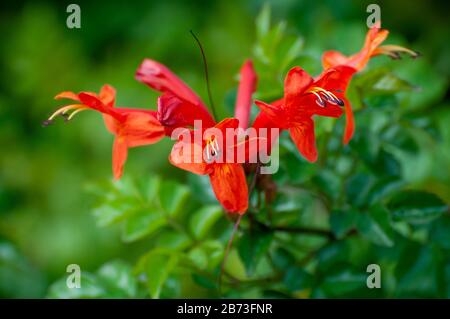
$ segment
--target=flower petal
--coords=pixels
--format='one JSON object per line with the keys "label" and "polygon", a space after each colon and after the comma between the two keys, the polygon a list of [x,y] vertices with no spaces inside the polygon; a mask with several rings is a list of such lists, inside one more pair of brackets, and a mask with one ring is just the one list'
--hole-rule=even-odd
{"label": "flower petal", "polygon": [[55,99],[69,99],[77,101],[79,101],[78,95],[73,92],[69,91],[64,91],[55,96]]}
{"label": "flower petal", "polygon": [[105,84],[101,89],[99,94],[99,98],[102,102],[102,103],[108,107],[113,107],[115,103],[116,90],[111,86],[107,84]]}
{"label": "flower petal", "polygon": [[239,164],[214,164],[214,168],[210,176],[210,180],[212,187],[217,199],[226,210],[231,213],[235,213],[244,214],[248,207],[248,188],[243,167]]}
{"label": "flower petal", "polygon": [[235,116],[239,121],[239,126],[244,129],[248,127],[249,121],[249,117],[252,104],[252,95],[256,89],[257,80],[257,76],[255,71],[251,60],[247,60],[242,67],[240,71],[240,79],[236,102],[235,109]]}
{"label": "flower petal", "polygon": [[296,104],[298,100],[303,94],[306,89],[313,83],[313,78],[305,71],[299,67],[293,67],[288,73],[285,80],[284,87],[284,92],[285,108],[288,108]]}
{"label": "flower petal", "polygon": [[169,92],[167,92],[158,98],[158,120],[165,126],[172,129],[180,127],[193,127],[196,120],[201,121],[202,127],[205,128],[211,127],[215,125],[215,121],[210,114],[205,108],[188,102]]}
{"label": "flower petal", "polygon": [[353,111],[349,101],[345,98],[343,98],[344,103],[345,107],[345,113],[346,119],[345,130],[344,134],[343,141],[344,144],[348,144],[351,139],[353,136],[355,129],[355,124]]}
{"label": "flower petal", "polygon": [[271,154],[271,150],[273,145],[277,140],[279,136],[281,130],[279,126],[270,119],[266,112],[260,112],[257,116],[252,126],[257,132],[258,139],[258,143],[256,149],[251,143],[247,143],[246,150],[246,158],[253,159],[256,153],[261,154],[262,151],[263,156],[267,156]]}
{"label": "flower petal", "polygon": [[239,124],[239,120],[235,118],[226,118],[222,120],[222,121],[215,125],[215,129],[216,128],[224,132],[224,134],[227,128],[231,128],[235,129],[238,128]]}
{"label": "flower petal", "polygon": [[115,180],[120,179],[123,173],[123,169],[125,162],[127,158],[128,149],[125,138],[123,138],[119,136],[115,138],[113,145],[112,163],[113,173]]}
{"label": "flower petal", "polygon": [[146,84],[150,87],[156,90],[164,93],[169,92],[190,103],[196,105],[206,108],[200,98],[180,79],[165,66],[162,64],[150,59],[145,59],[139,67],[136,73],[136,78],[137,80]]}
{"label": "flower petal", "polygon": [[[345,93],[352,77],[357,70],[353,68],[345,65],[341,65],[336,67],[325,70],[316,80],[313,85],[315,87],[319,87],[331,93],[341,100],[345,104]],[[311,94],[305,96],[304,100],[299,104],[308,106],[307,110],[310,115],[317,115],[339,118],[343,113],[342,107],[334,103],[326,102],[325,106],[319,106],[316,102],[317,97]]]}
{"label": "flower petal", "polygon": [[78,94],[81,103],[82,103],[88,107],[98,111],[102,113],[107,114],[111,116],[120,121],[121,121],[125,118],[124,117],[112,107],[107,106],[97,97],[94,94],[86,92],[82,92]]}
{"label": "flower petal", "polygon": [[274,124],[280,128],[288,128],[287,123],[286,112],[280,107],[282,106],[276,106],[261,101],[255,100],[255,103],[261,110],[265,115],[266,116],[261,119],[267,120],[268,119],[274,123]]}
{"label": "flower petal", "polygon": [[128,148],[131,147],[153,144],[159,141],[165,134],[164,128],[151,112],[144,110],[127,110],[126,120],[121,125],[120,134],[126,138]]}
{"label": "flower petal", "polygon": [[355,68],[348,66],[344,65],[340,65],[333,68],[325,70],[316,80],[314,83],[314,86],[320,87],[337,95],[342,95],[346,90],[352,77],[357,71]]}
{"label": "flower petal", "polygon": [[181,169],[197,174],[203,175],[209,173],[209,165],[203,161],[203,148],[200,144],[193,142],[191,137],[191,133],[188,129],[184,130],[184,134],[180,134],[180,140],[174,144],[174,145],[169,156],[169,160],[171,164]]}
{"label": "flower petal", "polygon": [[326,51],[322,56],[322,62],[323,68],[324,70],[340,65],[344,65],[348,63],[349,57],[348,57],[337,51],[331,50],[330,51]]}
{"label": "flower petal", "polygon": [[333,67],[340,65],[346,65],[350,66],[354,68],[358,71],[364,69],[368,62],[371,57],[378,54],[376,50],[380,45],[387,37],[390,31],[384,29],[380,29],[380,22],[374,26],[370,28],[366,35],[365,42],[361,50],[355,54],[349,57],[347,57],[335,51],[330,51],[326,52],[323,56],[322,61],[324,68],[328,68]]}
{"label": "flower petal", "polygon": [[294,126],[289,129],[290,135],[293,141],[297,147],[299,151],[307,160],[311,162],[315,162],[318,156],[317,151],[315,139],[314,124],[313,119],[304,119],[303,121],[298,123]]}

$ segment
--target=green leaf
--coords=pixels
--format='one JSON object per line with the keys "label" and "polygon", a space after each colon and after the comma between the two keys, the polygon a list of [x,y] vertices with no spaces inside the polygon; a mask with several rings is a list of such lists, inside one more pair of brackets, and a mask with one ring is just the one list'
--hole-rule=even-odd
{"label": "green leaf", "polygon": [[320,286],[325,293],[327,297],[341,297],[353,292],[359,289],[363,288],[367,289],[366,284],[367,274],[362,272],[360,273],[354,271],[350,269],[343,269],[340,271],[335,271],[335,273],[329,276],[327,276]]}
{"label": "green leaf", "polygon": [[397,285],[394,297],[401,298],[424,298],[437,297],[440,283],[444,281],[442,270],[440,267],[440,260],[442,257],[442,251],[436,249],[432,246],[422,246],[409,242],[403,249],[399,257],[399,261],[396,268],[395,273],[397,281]]}
{"label": "green leaf", "polygon": [[359,214],[356,223],[357,228],[361,235],[376,244],[383,246],[392,247],[394,244],[393,238],[394,234],[392,227],[389,220],[389,213],[382,205],[378,205],[370,208],[369,213],[363,213]]}
{"label": "green leaf", "polygon": [[193,273],[192,276],[194,282],[200,286],[209,289],[216,289],[217,287],[217,285],[215,281],[205,276],[200,275],[195,273]]}
{"label": "green leaf", "polygon": [[419,191],[403,191],[394,195],[388,204],[388,208],[391,212],[393,220],[398,221],[406,221],[412,223],[420,223],[429,222],[447,212],[449,208],[439,197],[431,193]]}
{"label": "green leaf", "polygon": [[113,261],[104,265],[98,270],[97,274],[98,278],[107,288],[109,298],[131,298],[137,296],[137,281],[132,272],[131,266],[126,263],[122,261]]}
{"label": "green leaf", "polygon": [[336,265],[344,263],[348,263],[348,261],[350,256],[349,245],[347,241],[337,241],[325,246],[319,250],[317,256],[318,268],[318,272],[324,273],[328,273],[334,269]]}
{"label": "green leaf", "polygon": [[165,213],[173,217],[177,216],[182,210],[188,198],[189,194],[189,190],[186,186],[170,181],[165,181],[167,182],[162,182],[159,188],[159,196],[161,205]]}
{"label": "green leaf", "polygon": [[367,197],[372,186],[374,182],[374,178],[368,174],[362,173],[358,173],[348,178],[346,186],[347,199],[349,203],[357,207],[362,207],[367,204]]}
{"label": "green leaf", "polygon": [[361,87],[366,94],[376,95],[374,94],[385,94],[389,93],[391,94],[404,91],[411,91],[416,88],[406,81],[400,78],[385,68],[378,68],[369,71],[365,74],[356,79],[357,85]]}
{"label": "green leaf", "polygon": [[450,216],[443,216],[443,217],[434,221],[430,232],[430,238],[431,240],[439,245],[444,248],[450,250]]}
{"label": "green leaf", "polygon": [[163,286],[169,275],[178,263],[178,256],[165,250],[156,249],[151,251],[141,258],[141,259],[138,263],[136,270],[138,272],[145,271],[147,281],[147,285],[151,298],[158,298],[161,292]]}
{"label": "green leaf", "polygon": [[374,174],[381,177],[381,176],[385,175],[388,177],[399,177],[401,174],[401,166],[400,162],[396,159],[394,155],[385,151],[384,148],[380,148],[380,149],[376,157],[372,160],[365,162]]}
{"label": "green leaf", "polygon": [[223,212],[221,207],[216,205],[211,205],[213,206],[208,206],[204,207],[195,213],[190,220],[189,225],[191,233],[198,239],[204,238],[216,222],[223,216]]}
{"label": "green leaf", "polygon": [[256,31],[258,39],[261,39],[266,36],[269,31],[270,27],[271,9],[269,4],[265,3],[262,8],[256,19]]}
{"label": "green leaf", "polygon": [[295,39],[284,56],[281,65],[280,70],[285,70],[293,61],[299,57],[303,48],[304,40],[300,37],[296,37]]}
{"label": "green leaf", "polygon": [[386,198],[394,192],[399,190],[406,183],[400,179],[396,177],[386,177],[378,179],[370,190],[368,196],[368,203],[373,204],[377,203]]}
{"label": "green leaf", "polygon": [[152,203],[156,200],[161,183],[161,181],[159,177],[155,176],[151,176],[150,178],[146,178],[139,184],[141,193],[148,203]]}
{"label": "green leaf", "polygon": [[19,298],[40,298],[45,291],[46,287],[46,281],[42,273],[33,267],[33,266],[13,245],[8,242],[4,242],[0,239],[0,297]]}
{"label": "green leaf", "polygon": [[198,245],[189,251],[188,256],[189,260],[199,269],[205,270],[207,269],[211,270],[215,268],[223,259],[224,253],[224,247],[220,241],[212,240],[207,240]]}
{"label": "green leaf", "polygon": [[81,272],[80,281],[80,288],[69,288],[66,281],[67,279],[65,276],[50,286],[47,298],[70,299],[99,298],[103,298],[107,295],[107,291],[99,280],[95,275],[85,272]]}
{"label": "green leaf", "polygon": [[191,240],[186,234],[179,231],[175,231],[169,230],[167,229],[159,235],[158,234],[157,246],[156,244],[157,247],[166,248],[172,250],[180,251],[186,248],[191,244]]}
{"label": "green leaf", "polygon": [[284,271],[290,267],[291,265],[295,263],[295,257],[287,250],[282,247],[279,247],[273,251],[272,256],[273,265],[278,269],[282,271]]}
{"label": "green leaf", "polygon": [[205,251],[200,247],[194,247],[188,254],[188,256],[191,262],[199,269],[203,270],[207,268],[208,264],[208,257]]}
{"label": "green leaf", "polygon": [[235,277],[242,280],[247,278],[245,266],[238,253],[236,249],[231,249],[228,255],[224,268],[226,271]]}
{"label": "green leaf", "polygon": [[206,204],[217,204],[217,200],[211,186],[208,175],[189,174],[188,179],[189,185],[191,189],[196,190],[191,194],[200,202]]}
{"label": "green leaf", "polygon": [[252,230],[251,232],[246,232],[243,236],[239,241],[238,248],[239,253],[244,264],[248,275],[254,274],[253,273],[262,257],[266,254],[269,248],[273,238],[273,234],[265,232]]}
{"label": "green leaf", "polygon": [[166,219],[160,212],[153,210],[152,212],[148,209],[141,209],[136,212],[128,219],[126,221],[124,227],[122,238],[125,242],[130,242],[135,241],[151,234],[162,227],[167,223]]}
{"label": "green leaf", "polygon": [[287,288],[289,290],[293,292],[310,288],[313,282],[313,277],[303,269],[297,266],[292,266],[287,270],[285,275],[283,279],[284,284]]}
{"label": "green leaf", "polygon": [[332,211],[330,218],[331,229],[336,236],[336,237],[340,239],[345,237],[345,235],[349,233],[355,226],[357,217],[358,217],[358,212],[352,209],[346,210],[336,210]]}
{"label": "green leaf", "polygon": [[[380,138],[379,134],[372,131],[368,129],[364,130],[356,130],[354,138],[352,139],[352,143],[349,144],[352,149],[356,151],[357,156],[362,158],[366,164],[372,165],[377,159],[379,153],[380,147]],[[362,125],[366,124],[366,127],[370,123],[361,123]]]}
{"label": "green leaf", "polygon": [[105,202],[100,206],[93,210],[93,214],[96,218],[98,225],[102,227],[111,225],[118,222],[122,221],[132,213],[136,206],[140,206],[140,203],[134,199],[126,198],[119,198]]}
{"label": "green leaf", "polygon": [[208,256],[208,265],[209,269],[212,269],[216,267],[222,262],[224,255],[224,247],[222,243],[218,240],[208,240],[203,242],[200,246],[205,251],[207,256]]}
{"label": "green leaf", "polygon": [[341,189],[341,181],[338,175],[334,171],[326,169],[322,169],[318,173],[313,179],[320,189],[322,191],[331,198],[335,199],[339,196],[339,192],[337,190]]}

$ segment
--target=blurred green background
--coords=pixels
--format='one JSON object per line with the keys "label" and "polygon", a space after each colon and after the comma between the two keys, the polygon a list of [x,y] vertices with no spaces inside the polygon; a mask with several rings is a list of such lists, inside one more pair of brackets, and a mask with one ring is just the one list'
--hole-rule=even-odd
{"label": "blurred green background", "polygon": [[[192,29],[202,41],[208,59],[213,95],[222,117],[231,114],[223,101],[237,85],[238,71],[245,58],[252,57],[256,40],[255,19],[265,1],[151,1],[138,1],[77,1],[81,8],[81,29],[67,29],[66,24],[66,6],[73,1],[11,1],[0,4],[0,146],[0,297],[46,297],[48,285],[65,274],[67,264],[78,263],[83,270],[94,271],[107,260],[118,259],[134,262],[146,249],[146,242],[121,243],[119,226],[99,228],[92,214],[95,198],[90,191],[97,183],[112,179],[111,166],[112,136],[108,134],[99,115],[94,112],[83,113],[67,124],[60,121],[44,129],[41,124],[60,104],[52,98],[60,91],[98,91],[105,82],[117,88],[117,105],[156,109],[156,93],[134,80],[134,72],[144,57],[148,57],[165,63],[207,101],[202,64],[198,48],[188,31]],[[449,204],[450,200],[449,160],[450,122],[448,91],[450,44],[448,19],[449,3],[445,1],[379,1],[383,26],[391,31],[388,43],[403,44],[422,53],[422,59],[393,62],[384,57],[371,61],[371,66],[396,64],[397,74],[422,90],[409,94],[412,113],[423,112],[433,124],[431,129],[440,130],[437,146],[409,159],[411,165],[405,170],[407,182],[435,192]],[[320,56],[323,50],[336,49],[348,54],[360,50],[366,31],[366,5],[374,1],[316,1],[283,0],[270,2],[274,20],[286,20],[288,33],[298,33],[304,38],[304,67],[315,74],[320,73]],[[164,178],[185,181],[186,175],[170,166],[167,160],[171,144],[168,139],[156,145],[131,150],[125,169],[125,176],[150,176],[155,172]],[[357,125],[357,131],[365,128]]]}

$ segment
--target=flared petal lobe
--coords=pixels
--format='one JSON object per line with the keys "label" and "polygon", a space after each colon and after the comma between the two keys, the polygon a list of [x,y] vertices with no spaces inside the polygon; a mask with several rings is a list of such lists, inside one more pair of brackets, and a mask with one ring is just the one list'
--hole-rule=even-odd
{"label": "flared petal lobe", "polygon": [[105,84],[101,89],[99,94],[99,98],[102,102],[104,104],[108,107],[112,107],[115,105],[115,101],[116,91],[113,87],[107,84]]}
{"label": "flared petal lobe", "polygon": [[204,161],[203,152],[203,145],[193,140],[193,134],[189,130],[185,129],[179,134],[179,140],[174,145],[169,156],[169,162],[173,165],[179,168],[190,172],[196,174],[203,175],[208,174],[211,170],[208,164]]}
{"label": "flared petal lobe", "polygon": [[120,179],[123,173],[123,169],[125,162],[127,158],[128,150],[127,144],[125,139],[120,137],[116,137],[114,140],[113,146],[112,157],[112,163],[113,175],[116,180]]}
{"label": "flared petal lobe", "polygon": [[280,106],[275,106],[271,104],[266,103],[262,101],[255,100],[255,103],[261,110],[265,115],[261,118],[258,119],[259,115],[255,120],[255,124],[256,122],[260,128],[263,123],[271,124],[266,122],[269,120],[275,124],[275,125],[281,129],[287,129],[289,126],[288,120],[286,116],[286,111]]}
{"label": "flared petal lobe", "polygon": [[216,197],[223,207],[230,213],[235,213],[244,214],[248,207],[248,191],[247,184],[243,167],[239,164],[215,164],[212,172],[210,175],[210,181]]}
{"label": "flared petal lobe", "polygon": [[299,151],[307,160],[311,162],[315,162],[318,156],[315,139],[314,124],[312,119],[307,118],[293,126],[289,130],[290,136],[297,147]]}
{"label": "flared petal lobe", "polygon": [[122,121],[124,117],[123,115],[116,111],[116,109],[111,106],[108,106],[103,103],[96,95],[90,93],[84,92],[82,92],[78,94],[78,95],[80,102],[88,107],[104,114],[107,114],[117,119],[118,120]]}
{"label": "flared petal lobe", "polygon": [[322,65],[324,70],[340,65],[346,65],[349,59],[349,58],[338,51],[332,50],[323,53],[322,58]]}
{"label": "flared petal lobe", "polygon": [[299,67],[293,67],[288,73],[285,79],[284,88],[284,107],[288,108],[294,105],[302,96],[306,90],[313,82],[313,78],[309,74]]}
{"label": "flared petal lobe", "polygon": [[345,107],[345,111],[346,121],[344,134],[343,138],[343,142],[344,144],[348,144],[353,136],[354,135],[355,127],[355,123],[353,111],[349,101],[344,97],[343,99]]}
{"label": "flared petal lobe", "polygon": [[348,57],[336,51],[328,51],[323,54],[322,59],[322,64],[325,70],[326,69],[340,65],[347,65],[352,67],[359,71],[365,68],[370,58],[375,55],[380,54],[376,50],[387,37],[390,31],[384,29],[380,29],[380,23],[379,23],[369,29],[367,33],[364,44],[361,50],[355,54]]}
{"label": "flared petal lobe", "polygon": [[153,144],[159,141],[165,136],[164,132],[164,128],[151,112],[143,110],[125,110],[126,114],[126,119],[120,129],[120,135],[126,138],[128,148],[129,147],[134,147]]}
{"label": "flared petal lobe", "polygon": [[75,93],[71,91],[65,91],[56,95],[55,98],[56,100],[63,99],[69,99],[77,101],[79,101],[78,94]]}

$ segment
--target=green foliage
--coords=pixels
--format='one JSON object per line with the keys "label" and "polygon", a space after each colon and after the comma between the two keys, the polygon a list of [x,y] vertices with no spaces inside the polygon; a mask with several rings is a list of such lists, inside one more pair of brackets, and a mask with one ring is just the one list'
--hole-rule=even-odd
{"label": "green foliage", "polygon": [[0,297],[29,298],[35,298],[42,294],[45,289],[45,281],[42,273],[37,270],[12,244],[4,241],[0,241]]}
{"label": "green foliage", "polygon": [[[20,12],[6,11],[1,27],[9,29],[1,51],[0,140],[6,146],[1,159],[3,169],[0,176],[0,297],[99,298],[193,298],[197,297],[358,298],[415,297],[450,298],[450,138],[448,102],[448,43],[439,18],[423,13],[411,6],[412,22],[396,18],[399,11],[387,6],[382,13],[391,29],[389,44],[403,41],[394,36],[408,31],[408,39],[419,39],[409,46],[424,52],[423,58],[392,61],[385,57],[375,57],[363,71],[354,76],[347,93],[355,113],[356,131],[349,145],[342,145],[344,119],[314,118],[319,158],[313,165],[303,159],[285,131],[280,138],[280,171],[257,181],[250,210],[244,215],[225,263],[224,256],[235,218],[226,214],[216,201],[207,176],[185,175],[166,164],[171,141],[131,151],[124,178],[117,182],[97,182],[110,174],[110,139],[98,117],[86,113],[67,125],[59,123],[44,131],[38,125],[53,108],[51,97],[60,90],[95,90],[106,80],[118,88],[118,103],[156,109],[156,96],[129,76],[144,57],[156,58],[168,66],[204,97],[204,80],[197,50],[187,31],[194,26],[207,52],[213,93],[219,112],[232,114],[237,91],[230,77],[250,52],[260,81],[254,97],[268,102],[282,97],[285,73],[297,64],[315,76],[321,71],[320,55],[324,50],[338,49],[349,55],[359,49],[366,29],[359,5],[321,4],[291,1],[261,8],[254,2],[223,1],[205,6],[181,2],[140,2],[146,9],[119,6],[113,0],[109,6],[86,3],[85,12],[105,12],[97,19],[86,18],[80,31],[66,29],[64,12],[43,3],[24,5]],[[66,264],[78,262],[82,270],[80,290],[67,288]],[[366,267],[373,263],[381,265],[381,289],[368,289]],[[252,13],[256,20],[256,30],[252,30]],[[278,22],[274,15],[290,18]],[[253,105],[252,117],[260,110]]]}
{"label": "green foliage", "polygon": [[[228,229],[218,224],[224,217],[224,213],[219,205],[202,206],[192,195],[188,187],[177,182],[152,176],[136,181],[125,178],[117,182],[107,183],[90,188],[92,192],[98,196],[98,206],[93,212],[100,226],[110,226],[118,223],[122,228],[122,240],[128,243],[142,241],[146,241],[146,250],[138,260],[132,273],[135,279],[139,278],[143,296],[157,298],[171,293],[172,285],[176,280],[177,276],[195,275],[195,281],[200,281],[204,286],[216,281],[212,273],[205,277],[204,272],[209,272],[216,268],[223,258],[224,252],[224,240],[220,241],[214,239]],[[89,281],[88,291],[81,290],[71,297],[110,297],[112,292],[97,283],[96,278],[88,274],[85,280]],[[55,291],[64,290],[57,295],[65,298],[68,288],[64,289],[65,285],[63,280],[51,290],[50,296],[57,296]],[[129,297],[136,297],[136,287],[129,291]],[[104,271],[105,266],[99,270],[100,276]]]}
{"label": "green foliage", "polygon": [[83,272],[81,273],[80,288],[69,288],[66,282],[66,278],[63,278],[52,285],[49,290],[48,297],[51,298],[61,298],[65,299],[80,298],[137,298],[140,294],[138,290],[138,282],[132,272],[132,267],[126,263],[121,261],[111,261],[104,265],[94,274]]}
{"label": "green foliage", "polygon": [[433,194],[425,192],[413,191],[406,191],[398,193],[389,201],[388,206],[392,214],[394,220],[411,222],[412,223],[425,223],[437,218],[448,212],[448,207],[440,198]]}

